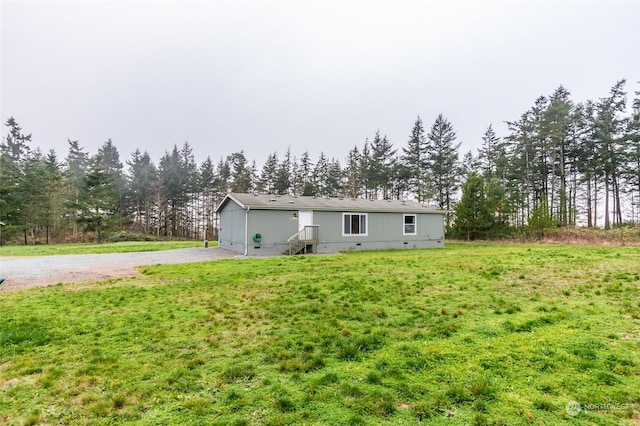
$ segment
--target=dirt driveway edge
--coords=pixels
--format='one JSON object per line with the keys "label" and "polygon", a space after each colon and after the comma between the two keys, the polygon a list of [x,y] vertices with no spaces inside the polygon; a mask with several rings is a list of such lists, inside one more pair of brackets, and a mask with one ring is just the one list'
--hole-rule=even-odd
{"label": "dirt driveway edge", "polygon": [[137,267],[148,265],[185,263],[210,261],[228,258],[238,257],[238,253],[218,248],[188,248],[162,251],[125,253],[41,256],[33,257],[0,257],[0,277],[7,279],[0,288],[4,290],[17,290],[50,285],[58,283],[79,282],[116,278],[130,277],[139,275]]}

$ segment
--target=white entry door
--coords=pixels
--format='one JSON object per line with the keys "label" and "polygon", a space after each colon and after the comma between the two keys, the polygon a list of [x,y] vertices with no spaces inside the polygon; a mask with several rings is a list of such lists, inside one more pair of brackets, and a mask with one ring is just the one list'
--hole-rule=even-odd
{"label": "white entry door", "polygon": [[[305,226],[309,226],[313,225],[313,211],[309,211],[301,210],[298,213],[299,230],[303,230]],[[312,230],[308,228],[307,233],[310,234],[305,237],[308,239],[312,238]]]}
{"label": "white entry door", "polygon": [[301,210],[298,213],[299,230],[303,229],[305,226],[309,226],[313,225],[313,211],[309,211]]}

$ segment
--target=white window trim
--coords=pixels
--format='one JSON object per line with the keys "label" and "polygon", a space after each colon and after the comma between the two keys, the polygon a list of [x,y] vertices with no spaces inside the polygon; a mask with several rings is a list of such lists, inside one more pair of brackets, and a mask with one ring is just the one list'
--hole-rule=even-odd
{"label": "white window trim", "polygon": [[[417,214],[403,214],[402,223],[402,229],[403,235],[408,235],[413,236],[417,235]],[[408,216],[412,216],[414,217],[414,221],[413,226],[414,224],[414,232],[412,233],[406,233],[405,231],[406,227],[405,229],[406,224],[405,219]]]}
{"label": "white window trim", "polygon": [[[369,224],[368,213],[348,212],[342,212],[342,218],[340,226],[341,226],[341,232],[343,237],[368,237],[368,232]],[[344,224],[345,216],[347,215],[353,216],[351,215],[365,216],[365,232],[357,234],[345,233]]]}

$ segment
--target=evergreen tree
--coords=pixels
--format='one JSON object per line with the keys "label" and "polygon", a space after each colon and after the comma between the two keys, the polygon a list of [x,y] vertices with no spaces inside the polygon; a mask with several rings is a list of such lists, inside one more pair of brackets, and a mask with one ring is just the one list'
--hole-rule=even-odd
{"label": "evergreen tree", "polygon": [[291,191],[292,195],[297,196],[302,194],[303,190],[304,181],[302,176],[301,171],[300,165],[297,158],[294,155],[291,167]]}
{"label": "evergreen tree", "polygon": [[216,193],[216,197],[219,203],[226,195],[230,189],[231,170],[230,166],[229,161],[221,157],[216,167],[216,177],[214,186]]}
{"label": "evergreen tree", "polygon": [[284,195],[290,192],[291,185],[292,163],[291,152],[290,148],[289,148],[282,162],[278,164],[275,176],[275,182],[274,189],[276,194],[280,195]]}
{"label": "evergreen tree", "polygon": [[204,230],[209,233],[218,227],[215,224],[215,209],[217,204],[217,200],[215,196],[215,184],[216,176],[213,163],[210,157],[207,157],[201,164],[199,170],[199,190],[202,200],[202,219],[204,223]]}
{"label": "evergreen tree", "polygon": [[313,184],[314,192],[309,195],[320,196],[328,196],[331,190],[328,183],[329,179],[329,166],[327,157],[321,152],[313,170]]}
{"label": "evergreen tree", "polygon": [[506,146],[496,134],[491,124],[490,124],[486,130],[482,137],[482,144],[478,151],[478,161],[483,175],[485,179],[489,179],[496,177],[500,179],[504,179],[504,173],[507,165],[506,152]]}
{"label": "evergreen tree", "polygon": [[[27,244],[27,233],[29,229],[33,231],[35,211],[24,206],[28,205],[40,207],[34,200],[41,195],[41,188],[29,179],[40,179],[40,175],[35,169],[41,167],[41,155],[39,151],[32,153],[30,145],[31,141],[31,135],[22,134],[22,129],[12,116],[4,125],[9,128],[7,135],[3,137],[0,146],[0,219],[5,225],[3,232],[3,239],[10,238],[13,234],[21,231],[24,232],[24,243]],[[28,192],[33,188],[38,193]]]}
{"label": "evergreen tree", "polygon": [[250,190],[255,192],[256,190],[256,186],[259,179],[257,168],[257,164],[254,158],[251,162],[250,169],[250,178],[251,186]]}
{"label": "evergreen tree", "polygon": [[152,231],[152,222],[158,191],[158,172],[147,151],[142,154],[137,148],[127,162],[129,169],[128,173],[127,198],[130,203],[131,209],[130,213],[133,218],[133,222],[136,230],[145,234],[150,234]]}
{"label": "evergreen tree", "polygon": [[124,205],[122,198],[125,188],[125,178],[123,172],[123,165],[120,159],[119,153],[116,146],[113,143],[111,139],[107,139],[98,150],[95,160],[100,162],[100,166],[104,171],[112,176],[112,179],[116,186],[119,196],[118,208],[117,209],[119,214],[123,214],[123,209]]}
{"label": "evergreen tree", "polygon": [[3,142],[0,145],[0,149],[2,153],[10,162],[18,164],[19,163],[26,160],[31,150],[29,143],[31,143],[31,134],[26,135],[22,133],[22,129],[13,117],[10,117],[4,125],[10,129],[7,136],[3,138]]}
{"label": "evergreen tree", "polygon": [[120,159],[119,153],[116,146],[113,143],[111,139],[108,139],[98,150],[96,158],[99,160],[104,171],[113,175],[114,181],[118,182],[119,180],[123,180],[122,172],[123,170],[123,165]]}
{"label": "evergreen tree", "polygon": [[29,183],[25,175],[27,171],[27,165],[31,166],[33,158],[29,144],[31,140],[31,135],[24,135],[21,128],[12,116],[4,125],[9,128],[7,135],[3,137],[0,146],[0,220],[6,225],[3,231],[3,238],[10,238],[16,232],[24,231],[24,243],[27,244],[27,225],[33,212],[24,207],[37,194],[33,194],[24,186]]}
{"label": "evergreen tree", "polygon": [[102,159],[97,155],[90,161],[90,168],[83,177],[83,185],[81,189],[76,207],[79,213],[76,221],[83,226],[84,231],[95,232],[98,242],[103,241],[105,234],[119,224],[120,220],[117,211],[120,198],[120,194],[114,174],[108,171],[104,168]]}
{"label": "evergreen tree", "polygon": [[627,136],[627,164],[625,177],[628,183],[631,200],[631,220],[636,224],[640,224],[640,91],[636,91],[632,106],[632,114],[628,121]]}
{"label": "evergreen tree", "polygon": [[198,217],[201,199],[200,200],[198,167],[193,154],[193,150],[188,141],[185,141],[180,151],[181,167],[184,179],[185,203],[181,207],[179,211],[179,236],[196,239],[201,237],[201,233],[202,229],[199,225],[199,217]]}
{"label": "evergreen tree", "polygon": [[361,158],[360,153],[356,145],[352,150],[349,151],[345,172],[346,181],[345,188],[345,196],[352,198],[358,198],[361,193],[361,166],[360,168]]}
{"label": "evergreen tree", "polygon": [[574,114],[574,130],[575,146],[574,151],[575,163],[575,170],[577,174],[577,184],[582,185],[586,206],[586,223],[589,228],[597,226],[598,210],[597,212],[598,191],[603,173],[599,158],[595,135],[595,104],[591,101],[586,101],[585,103],[577,105]]}
{"label": "evergreen tree", "polygon": [[31,244],[35,244],[38,229],[45,212],[44,209],[47,203],[46,184],[46,173],[44,160],[42,154],[38,148],[23,160],[23,172],[16,189],[20,196],[19,200],[21,212],[20,219],[24,232],[24,241],[25,245],[30,237]]}
{"label": "evergreen tree", "polygon": [[492,215],[488,208],[488,204],[486,198],[484,181],[482,177],[476,173],[472,172],[467,177],[462,189],[462,197],[455,207],[455,230],[458,235],[465,238],[469,241],[485,237],[486,233],[492,226]]}
{"label": "evergreen tree", "polygon": [[75,207],[79,202],[79,198],[83,185],[83,179],[88,167],[89,160],[89,156],[80,145],[78,140],[73,140],[67,139],[68,145],[68,152],[65,161],[65,175],[67,180],[69,191],[68,200],[70,224],[73,226],[73,234],[74,238],[78,234],[77,221],[77,211]]}
{"label": "evergreen tree", "polygon": [[427,165],[427,142],[423,123],[419,115],[411,132],[407,146],[402,148],[402,155],[400,159],[403,169],[400,173],[402,177],[406,180],[408,188],[412,193],[418,202],[422,203],[427,199],[430,192],[428,184]]}
{"label": "evergreen tree", "polygon": [[471,173],[477,173],[481,168],[481,163],[479,158],[473,155],[472,151],[468,151],[468,152],[464,154],[461,164],[461,171],[463,175],[468,175]]}
{"label": "evergreen tree", "polygon": [[[530,110],[521,115],[519,121],[507,122],[511,134],[506,138],[510,144],[509,161],[509,167],[505,181],[510,204],[516,207],[516,211],[513,221],[516,226],[523,227],[529,218],[532,205],[532,200],[536,199],[535,190],[541,186],[536,183],[536,160],[537,152],[535,140],[536,128],[535,114]],[[545,100],[541,97],[535,103],[539,104]]]}
{"label": "evergreen tree", "polygon": [[543,196],[539,199],[538,199],[533,207],[532,212],[527,224],[527,229],[531,234],[540,238],[544,238],[546,232],[555,225],[551,215],[550,216],[548,204],[545,196]]}
{"label": "evergreen tree", "polygon": [[54,150],[51,149],[43,161],[44,183],[44,202],[42,208],[42,218],[40,222],[45,228],[45,243],[49,245],[50,239],[50,235],[55,235],[60,227],[61,217],[64,210],[64,202],[68,193],[68,185],[65,181],[61,163],[60,163]]}
{"label": "evergreen tree", "polygon": [[621,167],[624,163],[624,148],[622,144],[627,118],[622,115],[626,107],[626,93],[624,89],[626,81],[621,79],[612,88],[609,97],[601,99],[596,108],[595,135],[601,157],[603,159],[604,181],[605,189],[604,228],[608,230],[611,226],[610,215],[610,199],[613,201],[614,224],[622,224],[622,216],[620,183]]}
{"label": "evergreen tree", "polygon": [[86,171],[89,159],[88,155],[80,145],[78,140],[71,141],[69,138],[68,143],[69,147],[67,156],[65,160],[66,168],[72,189],[76,195],[78,194],[82,185],[82,180],[83,176]]}
{"label": "evergreen tree", "polygon": [[276,175],[278,168],[278,162],[277,153],[273,152],[275,153],[269,155],[263,166],[260,177],[259,181],[258,192],[264,192],[268,194],[275,194],[276,192],[275,185],[276,187]]}
{"label": "evergreen tree", "polygon": [[315,194],[315,189],[313,181],[313,177],[314,165],[312,162],[308,151],[305,151],[301,157],[300,162],[299,170],[299,174],[301,178],[301,186],[302,188],[301,195],[306,196],[310,196]]}
{"label": "evergreen tree", "polygon": [[244,151],[233,153],[227,158],[231,166],[231,181],[230,186],[232,192],[245,193],[250,192],[253,186],[252,177],[252,173],[245,156]]}
{"label": "evergreen tree", "polygon": [[158,224],[159,228],[163,228],[163,234],[167,236],[171,236],[175,237],[180,235],[180,214],[189,200],[188,176],[186,174],[182,155],[175,144],[171,153],[166,152],[160,160],[158,169],[160,198],[159,206],[162,218],[162,224]]}
{"label": "evergreen tree", "polygon": [[570,94],[564,87],[560,86],[549,99],[549,104],[542,114],[540,126],[540,135],[545,144],[548,154],[550,170],[547,176],[548,199],[550,200],[551,213],[556,217],[558,223],[563,226],[567,226],[569,215],[567,184],[567,170],[569,162],[569,134],[572,122],[572,113],[573,105],[569,98]]}
{"label": "evergreen tree", "polygon": [[440,114],[435,121],[428,136],[429,142],[427,154],[427,164],[433,179],[435,192],[435,201],[439,207],[447,210],[451,209],[453,202],[453,198],[459,187],[459,183],[461,171],[458,161],[458,150],[461,143],[455,143],[456,139],[456,134],[451,123]]}
{"label": "evergreen tree", "polygon": [[391,199],[391,190],[393,186],[392,179],[392,175],[395,164],[395,156],[396,150],[393,149],[393,145],[389,142],[386,136],[380,137],[380,132],[377,131],[371,144],[371,155],[369,165],[369,172],[371,181],[371,185],[375,193],[375,198]]}
{"label": "evergreen tree", "polygon": [[375,199],[376,187],[375,189],[376,182],[375,171],[373,163],[369,141],[366,138],[360,158],[360,174],[362,186],[362,189],[365,199]]}
{"label": "evergreen tree", "polygon": [[198,193],[198,168],[193,154],[193,150],[189,143],[185,141],[180,151],[181,165],[182,172],[184,173],[184,180],[185,190],[190,194],[188,198],[192,199],[194,195]]}
{"label": "evergreen tree", "polygon": [[324,185],[325,189],[324,195],[332,197],[337,197],[343,195],[343,171],[341,166],[339,160],[333,158],[327,162],[327,171],[325,177],[326,180]]}
{"label": "evergreen tree", "polygon": [[510,233],[511,229],[509,222],[509,218],[512,212],[512,209],[503,184],[496,177],[485,183],[485,188],[486,208],[491,217],[491,225],[485,234],[489,238],[496,238],[505,237]]}
{"label": "evergreen tree", "polygon": [[[400,200],[409,198],[412,193],[416,194],[411,189],[411,179],[410,170],[402,163],[401,158],[397,157],[391,170],[391,181],[392,185],[391,198]],[[427,186],[426,182],[422,184],[422,188],[426,188]]]}
{"label": "evergreen tree", "polygon": [[2,237],[0,240],[0,246],[4,244],[4,240],[11,239],[12,234],[17,230],[15,227],[17,220],[18,213],[15,186],[18,178],[17,174],[20,170],[15,164],[11,162],[8,156],[0,155],[0,219],[5,225],[2,229]]}

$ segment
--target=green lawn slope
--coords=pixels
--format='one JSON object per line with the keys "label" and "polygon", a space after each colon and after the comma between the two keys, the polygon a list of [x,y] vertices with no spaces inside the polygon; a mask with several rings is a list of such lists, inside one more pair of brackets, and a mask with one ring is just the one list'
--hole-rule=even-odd
{"label": "green lawn slope", "polygon": [[637,424],[640,420],[640,248],[624,247],[450,243],[445,249],[346,253],[337,255],[231,260],[194,264],[145,267],[143,277],[0,293],[0,424],[174,424],[267,425],[437,424],[520,425],[537,424]]}

